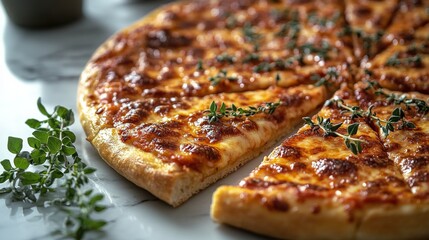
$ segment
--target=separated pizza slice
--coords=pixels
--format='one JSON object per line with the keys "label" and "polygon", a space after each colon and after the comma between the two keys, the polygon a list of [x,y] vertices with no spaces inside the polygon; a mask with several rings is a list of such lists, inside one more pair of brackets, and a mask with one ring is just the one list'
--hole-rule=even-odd
{"label": "separated pizza slice", "polygon": [[429,45],[428,41],[422,41],[416,40],[411,42],[403,44],[392,45],[379,54],[367,64],[365,65],[369,71],[366,71],[367,77],[376,81],[383,87],[391,90],[404,91],[418,91],[424,93],[429,93]]}
{"label": "separated pizza slice", "polygon": [[[388,156],[376,132],[360,117],[353,117],[334,104],[327,105],[303,127],[294,135],[286,140],[278,147],[246,178],[242,180],[238,186],[222,186],[214,193],[211,211],[212,218],[216,221],[265,235],[285,239],[394,239],[424,237],[428,234],[429,205],[419,199],[415,199],[394,163]],[[332,100],[350,106],[358,106],[352,91],[344,88],[338,92]]]}
{"label": "separated pizza slice", "polygon": [[[199,191],[236,169],[259,154],[280,137],[293,130],[294,126],[301,121],[302,117],[315,110],[326,98],[327,93],[324,87],[315,87],[310,84],[287,89],[279,88],[241,93],[223,93],[200,98],[166,99],[139,99],[116,102],[117,111],[107,115],[94,117],[92,112],[81,111],[81,118],[83,123],[97,124],[90,121],[96,118],[105,118],[108,124],[94,132],[92,127],[83,124],[91,142],[105,161],[123,176],[173,206],[177,206]],[[108,112],[109,108],[98,113]]]}
{"label": "separated pizza slice", "polygon": [[399,0],[374,1],[370,0],[347,0],[345,9],[346,18],[350,26],[354,44],[354,51],[356,58],[366,60],[367,58],[371,58],[383,48],[381,41],[384,31],[389,25],[398,7]]}
{"label": "separated pizza slice", "polygon": [[400,171],[413,193],[425,200],[429,194],[429,101],[429,95],[417,93],[410,93],[394,92],[381,88],[373,87],[369,89],[367,84],[361,83],[356,85],[355,91],[359,98],[359,104],[364,110],[372,105],[372,110],[378,118],[383,119],[380,123],[375,117],[372,124],[378,129],[383,143],[388,153],[390,159],[394,161],[395,165]]}

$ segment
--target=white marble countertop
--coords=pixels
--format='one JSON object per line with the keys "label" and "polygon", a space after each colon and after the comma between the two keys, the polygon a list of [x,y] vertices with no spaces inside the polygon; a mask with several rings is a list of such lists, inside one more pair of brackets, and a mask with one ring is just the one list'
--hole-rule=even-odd
{"label": "white marble countertop", "polygon": [[[107,38],[115,32],[140,18],[157,6],[167,1],[108,0],[86,0],[85,5],[85,17],[77,22],[62,27],[45,30],[28,30],[17,27],[8,21],[2,8],[0,12],[0,56],[0,160],[11,157],[7,150],[7,136],[14,136],[25,138],[31,134],[31,130],[24,123],[26,119],[40,117],[36,105],[37,98],[41,97],[45,105],[50,109],[57,105],[63,105],[76,111],[76,92],[79,75],[93,51]],[[106,195],[104,202],[109,208],[98,217],[105,219],[109,222],[102,233],[85,236],[89,239],[240,239],[259,239],[259,236],[233,228],[217,224],[210,219],[209,210],[213,191],[222,184],[235,184],[261,162],[262,157],[256,159],[235,173],[208,188],[178,208],[173,208],[158,200],[150,194],[130,183],[106,165],[87,141],[78,120],[72,128],[78,137],[77,144],[78,151],[86,163],[99,169],[91,178],[94,189]],[[0,239],[56,239],[50,232],[55,231],[59,224],[52,211],[41,208],[25,206],[11,202],[8,198],[0,196]]]}

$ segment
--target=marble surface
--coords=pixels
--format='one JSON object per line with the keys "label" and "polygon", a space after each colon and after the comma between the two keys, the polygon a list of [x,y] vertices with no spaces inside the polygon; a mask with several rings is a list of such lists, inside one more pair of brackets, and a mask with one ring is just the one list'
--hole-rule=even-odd
{"label": "marble surface", "polygon": [[[2,8],[0,10],[0,57],[0,159],[10,158],[6,147],[8,136],[27,137],[32,132],[23,122],[29,117],[40,117],[36,105],[37,98],[41,97],[47,108],[51,109],[57,105],[63,105],[75,110],[76,94],[78,78],[86,62],[97,46],[115,32],[137,20],[156,7],[167,1],[95,0],[85,0],[85,17],[79,21],[62,27],[45,30],[27,30],[18,27],[9,22]],[[109,223],[101,233],[88,235],[86,239],[240,239],[257,239],[262,237],[241,230],[217,224],[210,219],[209,212],[212,194],[217,187],[224,184],[235,184],[261,162],[262,156],[256,159],[235,173],[208,188],[178,208],[173,208],[158,200],[154,196],[130,183],[106,165],[85,138],[82,128],[78,122],[71,128],[78,135],[77,147],[82,159],[99,170],[91,178],[92,187],[106,196],[104,202],[109,208],[98,217],[106,219]],[[11,202],[8,198],[0,197],[0,239],[55,239],[51,232],[57,229],[60,222],[52,210],[28,206]]]}

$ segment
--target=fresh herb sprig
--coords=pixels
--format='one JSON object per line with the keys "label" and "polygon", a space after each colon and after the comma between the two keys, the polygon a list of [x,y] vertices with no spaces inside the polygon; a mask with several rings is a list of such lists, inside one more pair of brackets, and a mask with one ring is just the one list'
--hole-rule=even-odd
{"label": "fresh herb sprig", "polygon": [[299,18],[299,12],[297,11],[291,11],[293,12],[288,12],[288,15],[290,15],[290,20],[286,23],[281,26],[279,30],[275,35],[277,37],[284,37],[288,36],[289,40],[287,44],[287,48],[291,49],[295,47],[298,39],[301,28]]}
{"label": "fresh herb sprig", "polygon": [[200,59],[197,61],[196,70],[197,71],[201,72],[204,71],[204,68],[202,59]]}
{"label": "fresh herb sprig", "polygon": [[384,32],[383,31],[379,31],[375,33],[371,34],[367,33],[362,30],[358,29],[351,29],[352,33],[357,39],[358,40],[362,42],[363,52],[363,54],[367,56],[368,57],[372,56],[375,52],[376,48],[384,34]]}
{"label": "fresh herb sprig", "polygon": [[405,95],[399,95],[392,93],[389,94],[385,92],[381,89],[377,89],[375,93],[375,94],[385,96],[388,102],[392,102],[396,105],[401,105],[401,104],[405,105],[407,109],[409,109],[413,107],[417,107],[417,112],[422,114],[425,115],[429,112],[429,106],[426,101],[419,99],[413,98],[409,98]]}
{"label": "fresh herb sprig", "polygon": [[340,19],[341,15],[339,11],[337,11],[331,16],[333,17],[322,17],[317,15],[317,12],[312,12],[309,14],[307,19],[310,24],[317,25],[323,28],[326,28],[334,26],[338,21]]}
{"label": "fresh herb sprig", "polygon": [[315,131],[319,129],[323,130],[325,136],[339,137],[343,138],[347,148],[351,150],[353,154],[357,155],[362,152],[362,146],[361,144],[366,141],[357,138],[353,138],[352,135],[355,135],[358,131],[359,123],[355,123],[351,124],[347,127],[347,135],[342,134],[337,131],[342,125],[342,122],[337,124],[332,124],[330,118],[324,118],[320,116],[316,116],[317,122],[313,122],[310,117],[303,117],[304,122],[308,125]]}
{"label": "fresh herb sprig", "polygon": [[[385,97],[386,99],[389,103],[393,103],[396,105],[404,105],[407,109],[411,109],[412,107],[416,108],[418,113],[425,115],[429,112],[429,106],[427,102],[421,99],[413,98],[409,98],[404,94],[399,95],[394,93],[388,93],[382,88],[381,88],[377,82],[367,80],[367,82],[368,86],[367,86],[366,90],[373,89],[375,94],[381,96]],[[370,77],[371,73],[372,72],[368,72],[367,73]]]}
{"label": "fresh herb sprig", "polygon": [[379,126],[383,133],[384,137],[386,137],[391,133],[389,132],[394,132],[394,124],[400,123],[400,128],[415,128],[415,125],[413,123],[406,120],[404,111],[399,107],[395,108],[387,119],[382,119],[377,116],[375,112],[372,111],[373,107],[374,106],[370,106],[367,110],[364,110],[358,106],[351,106],[346,104],[342,99],[335,98],[328,101],[326,105],[331,105],[331,104],[335,105],[341,109],[345,112],[349,112],[351,119],[360,118],[366,118],[374,121]]}
{"label": "fresh herb sprig", "polygon": [[408,66],[409,67],[419,67],[423,66],[423,64],[421,56],[417,54],[413,56],[402,58],[399,57],[399,53],[396,52],[386,61],[385,66],[398,67],[404,66],[404,67]]}
{"label": "fresh herb sprig", "polygon": [[84,163],[79,156],[74,145],[76,138],[75,134],[68,129],[74,122],[74,116],[72,110],[59,106],[55,107],[54,112],[49,114],[39,97],[37,104],[38,110],[47,118],[43,120],[29,119],[25,123],[34,130],[31,137],[26,138],[31,151],[23,151],[23,139],[9,136],[7,146],[10,153],[14,154],[13,160],[6,159],[0,162],[4,170],[0,175],[0,183],[9,182],[9,186],[0,189],[0,194],[11,193],[12,200],[29,202],[37,205],[39,199],[49,193],[54,192],[51,202],[53,206],[58,206],[67,213],[66,224],[67,228],[66,235],[80,240],[89,231],[100,230],[107,222],[92,218],[92,213],[104,211],[105,207],[99,203],[104,197],[100,194],[94,194],[91,190],[85,191],[85,185],[89,182],[88,175],[96,171]]}
{"label": "fresh herb sprig", "polygon": [[222,69],[216,75],[209,78],[209,80],[212,86],[216,86],[223,80],[235,81],[239,79],[238,78],[234,76],[228,76],[227,71],[228,70]]}
{"label": "fresh herb sprig", "polygon": [[269,102],[257,107],[251,106],[244,108],[238,107],[233,104],[228,108],[225,103],[221,103],[220,107],[213,101],[210,106],[208,110],[205,111],[209,120],[209,123],[212,123],[218,121],[222,118],[227,117],[241,117],[245,116],[247,117],[262,113],[269,114],[273,114],[277,108],[282,102]]}
{"label": "fresh herb sprig", "polygon": [[335,49],[333,48],[331,48],[330,44],[326,41],[322,41],[320,47],[315,45],[314,43],[306,43],[299,46],[298,45],[298,50],[299,48],[301,54],[304,55],[314,54],[320,57],[320,59],[324,60],[328,59],[328,54],[331,49]]}
{"label": "fresh herb sprig", "polygon": [[262,35],[256,32],[250,23],[246,23],[243,28],[242,31],[243,34],[245,39],[253,45],[253,50],[255,51],[259,51],[260,43],[261,38],[262,40]]}
{"label": "fresh herb sprig", "polygon": [[226,53],[223,53],[223,54],[216,56],[216,61],[220,62],[221,63],[227,63],[232,64],[236,61],[235,57]]}
{"label": "fresh herb sprig", "polygon": [[338,79],[339,74],[336,68],[332,67],[328,68],[325,76],[323,76],[323,77],[316,73],[311,76],[310,79],[315,82],[314,85],[317,86],[321,86],[323,85],[328,86],[332,84],[332,80],[333,82],[337,77]]}

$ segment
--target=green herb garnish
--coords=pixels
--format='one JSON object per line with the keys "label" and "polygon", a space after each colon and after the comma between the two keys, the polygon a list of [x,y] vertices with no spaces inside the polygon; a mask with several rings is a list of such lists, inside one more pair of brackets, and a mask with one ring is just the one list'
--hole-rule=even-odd
{"label": "green herb garnish", "polygon": [[216,60],[219,62],[224,63],[229,63],[231,64],[235,62],[235,57],[231,55],[229,55],[226,53],[216,56]]}
{"label": "green herb garnish", "polygon": [[389,58],[385,64],[385,66],[398,67],[404,66],[415,67],[421,67],[423,64],[422,60],[420,56],[421,55],[410,56],[412,57],[399,58],[399,53],[396,52]]}
{"label": "green herb garnish", "polygon": [[412,98],[408,98],[405,94],[399,95],[392,93],[387,93],[381,88],[377,82],[367,80],[367,82],[368,86],[367,86],[366,90],[372,89],[374,90],[376,95],[383,96],[385,97],[387,101],[395,104],[396,105],[403,105],[408,109],[412,108],[413,107],[417,108],[417,112],[421,114],[426,115],[429,111],[429,106],[426,101],[422,100],[423,99]]}
{"label": "green herb garnish", "polygon": [[238,78],[234,76],[227,76],[227,71],[225,69],[221,69],[215,76],[209,78],[209,80],[212,86],[216,86],[223,80],[235,81],[239,79]]}
{"label": "green herb garnish", "polygon": [[263,62],[257,65],[253,68],[253,72],[258,73],[264,72],[268,72],[272,70],[273,68],[273,66],[268,62]]}
{"label": "green herb garnish", "polygon": [[260,40],[262,37],[262,35],[258,33],[255,32],[251,24],[250,23],[246,23],[243,28],[242,31],[246,41],[250,42],[254,47],[254,51],[259,51],[260,41]]}
{"label": "green herb garnish", "polygon": [[321,128],[324,132],[324,136],[328,136],[339,137],[343,138],[347,148],[351,150],[353,154],[357,155],[362,152],[362,148],[361,143],[366,141],[360,139],[351,137],[351,136],[356,134],[358,131],[359,123],[355,123],[351,124],[347,127],[347,135],[342,134],[337,131],[342,125],[344,123],[332,124],[330,118],[324,119],[323,117],[317,116],[317,122],[313,122],[310,117],[303,117],[304,122],[308,125],[315,131]]}
{"label": "green herb garnish", "polygon": [[376,45],[378,44],[385,32],[379,31],[373,34],[369,34],[362,31],[363,30],[356,29],[358,30],[352,30],[352,31],[356,37],[362,41],[364,55],[368,56],[372,56],[373,52],[375,52]]}
{"label": "green herb garnish", "polygon": [[259,54],[254,53],[250,53],[248,54],[244,57],[242,62],[244,63],[255,62],[259,61],[260,58]]}
{"label": "green herb garnish", "polygon": [[319,46],[318,48],[315,44],[311,43],[306,43],[298,47],[301,53],[301,55],[315,54],[319,56],[322,59],[327,59],[328,55],[328,52],[331,48],[328,42],[322,40],[320,48]]}
{"label": "green herb garnish", "polygon": [[224,117],[241,117],[245,116],[247,117],[255,115],[260,113],[269,114],[273,114],[279,105],[280,107],[281,102],[277,102],[275,103],[269,102],[264,105],[258,107],[250,106],[246,108],[237,107],[233,104],[228,108],[225,103],[221,103],[220,107],[213,101],[210,106],[208,110],[205,111],[209,120],[209,124],[218,121]]}
{"label": "green herb garnish", "polygon": [[[11,193],[12,200],[29,202],[37,205],[40,198],[45,196],[53,198],[50,202],[52,206],[57,206],[67,213],[66,225],[67,229],[65,235],[80,239],[89,231],[100,230],[107,222],[91,218],[93,213],[102,211],[106,208],[98,203],[104,198],[102,194],[95,194],[90,190],[84,189],[89,180],[87,176],[95,171],[84,163],[79,156],[74,145],[76,138],[75,134],[68,129],[74,122],[74,116],[72,110],[57,105],[52,113],[48,113],[40,98],[37,102],[38,110],[47,118],[43,120],[29,119],[25,123],[34,130],[31,137],[27,137],[27,142],[31,150],[23,151],[23,140],[19,138],[9,137],[7,146],[10,153],[15,154],[12,160],[6,159],[0,162],[4,170],[0,175],[0,183],[9,182],[9,186],[0,189],[0,194]],[[47,194],[56,192],[55,196]]]}
{"label": "green herb garnish", "polygon": [[341,15],[339,11],[337,11],[329,18],[330,17],[324,18],[326,17],[321,17],[317,16],[317,12],[312,12],[308,15],[308,19],[307,19],[310,24],[317,25],[321,27],[325,28],[329,27],[333,25],[340,19]]}
{"label": "green herb garnish", "polygon": [[200,71],[204,71],[203,62],[200,58],[197,63],[196,70],[202,72]]}
{"label": "green herb garnish", "polygon": [[281,82],[281,78],[279,73],[276,73],[275,79],[276,85],[280,80]]}
{"label": "green herb garnish", "polygon": [[331,81],[335,80],[339,75],[337,69],[333,67],[329,67],[331,68],[328,68],[326,75],[322,77],[318,74],[314,74],[309,78],[315,82],[314,86],[320,86],[324,85],[328,86],[332,84]]}
{"label": "green herb garnish", "polygon": [[334,104],[345,112],[349,112],[351,119],[360,118],[365,118],[376,121],[377,126],[379,126],[383,133],[384,137],[388,136],[390,132],[394,132],[394,128],[393,124],[401,122],[400,128],[415,128],[415,125],[411,122],[406,121],[404,112],[403,112],[402,108],[398,107],[394,109],[388,119],[382,119],[376,116],[376,113],[372,112],[373,106],[370,106],[366,111],[358,106],[352,106],[345,104],[342,99],[334,99],[327,101],[327,105]]}

